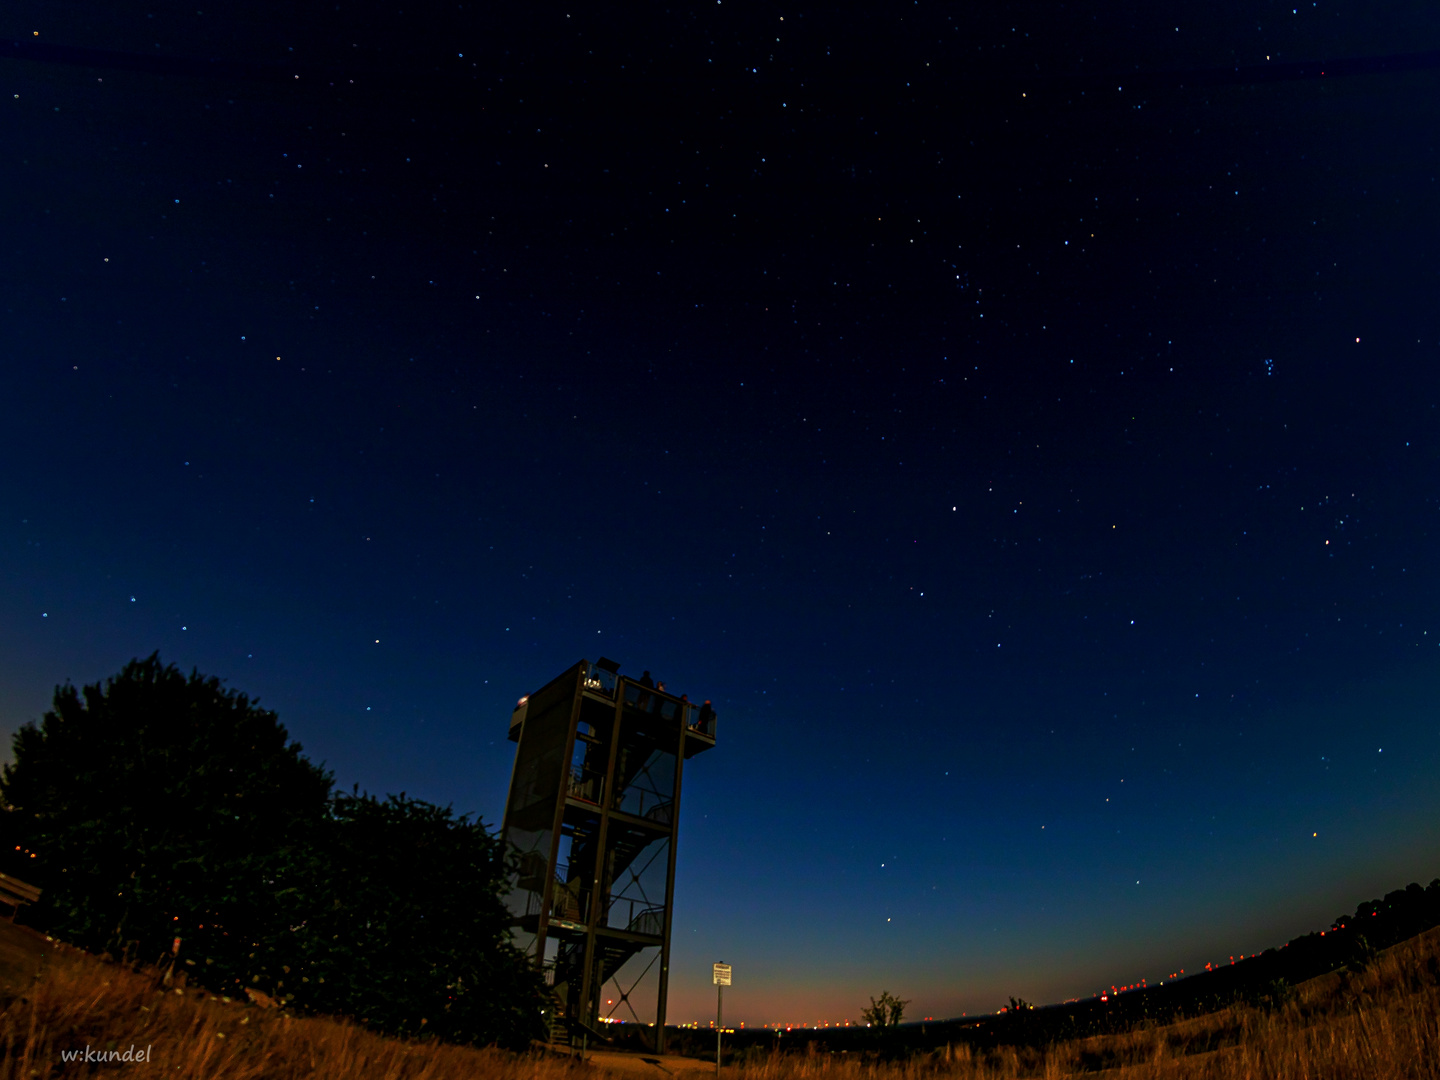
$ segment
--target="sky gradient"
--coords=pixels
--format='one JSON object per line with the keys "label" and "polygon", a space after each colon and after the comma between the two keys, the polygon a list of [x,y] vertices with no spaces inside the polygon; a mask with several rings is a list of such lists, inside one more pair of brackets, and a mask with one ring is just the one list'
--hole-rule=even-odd
{"label": "sky gradient", "polygon": [[1407,882],[1440,876],[1440,578],[1437,573],[1440,238],[1440,18],[1418,5],[1134,5],[731,5],[403,9],[389,5],[8,4],[0,19],[4,229],[0,231],[0,729],[40,716],[57,682],[92,682],[153,651],[259,697],[340,783],[448,803],[498,825],[514,752],[504,735],[513,702],[583,657],[609,656],[719,710],[718,747],[686,768],[669,1016],[678,1023],[712,1016],[711,962],[735,965],[725,1015],[748,1023],[844,1021],[886,988],[936,1018],[997,1009],[1010,993],[1044,1003],[1263,950]]}

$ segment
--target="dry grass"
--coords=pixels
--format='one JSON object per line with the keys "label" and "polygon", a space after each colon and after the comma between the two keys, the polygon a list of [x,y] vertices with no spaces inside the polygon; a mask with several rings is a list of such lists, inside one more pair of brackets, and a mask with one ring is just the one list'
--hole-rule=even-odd
{"label": "dry grass", "polygon": [[972,1051],[969,1046],[952,1046],[938,1054],[901,1063],[880,1064],[834,1055],[775,1057],[736,1069],[733,1080],[1017,1080],[1021,1078],[1104,1077],[1116,1080],[1363,1080],[1367,1078],[1440,1079],[1440,932],[1433,931],[1387,951],[1363,974],[1335,973],[1302,985],[1282,1010],[1272,1012],[1241,1006],[1167,1025],[1037,1048],[1000,1047],[992,1051]]}
{"label": "dry grass", "polygon": [[[1045,1049],[1001,1047],[990,1052],[959,1045],[897,1063],[881,1063],[850,1054],[773,1055],[726,1068],[727,1080],[1010,1080],[1080,1076],[1140,1080],[1345,1080],[1374,1077],[1440,1080],[1440,931],[1393,948],[1362,974],[1337,973],[1303,985],[1283,1008],[1272,1013],[1242,1006],[1160,1027],[1054,1045]],[[382,1038],[346,1021],[291,1017],[193,990],[166,989],[157,976],[64,950],[50,953],[32,985],[0,1013],[0,1079],[86,1075],[116,1069],[125,1075],[224,1080],[315,1077],[390,1080],[583,1080],[608,1070],[546,1055],[528,1056]],[[150,1049],[150,1061],[123,1065],[66,1064],[61,1054],[88,1046],[95,1050]]]}
{"label": "dry grass", "polygon": [[[481,1050],[384,1038],[348,1022],[319,1018],[296,1018],[192,989],[165,989],[157,974],[141,973],[73,951],[51,952],[33,985],[0,1013],[0,1079],[112,1074],[129,1077],[160,1076],[189,1080],[283,1080],[305,1077],[377,1080],[455,1080],[479,1076],[499,1080],[577,1080],[582,1070],[563,1059],[521,1057],[494,1049]],[[106,1064],[64,1063],[61,1052],[86,1049],[150,1052],[149,1062]]]}

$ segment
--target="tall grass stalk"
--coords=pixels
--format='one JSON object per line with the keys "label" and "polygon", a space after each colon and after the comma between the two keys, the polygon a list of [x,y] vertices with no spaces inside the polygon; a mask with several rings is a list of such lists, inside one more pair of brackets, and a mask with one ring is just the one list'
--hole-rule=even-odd
{"label": "tall grass stalk", "polygon": [[[586,1073],[568,1060],[381,1037],[353,1023],[325,1018],[300,1018],[220,998],[201,990],[164,987],[159,972],[136,972],[121,964],[107,964],[75,950],[53,954],[29,988],[0,1011],[0,1079],[13,1080],[106,1073],[127,1077],[172,1077],[181,1080],[285,1080],[320,1077],[348,1080],[449,1080],[483,1077],[499,1080],[577,1080]],[[63,1053],[88,1048],[94,1051],[149,1051],[149,1061],[102,1065],[64,1062]]]}
{"label": "tall grass stalk", "polygon": [[[1384,952],[1362,973],[1338,972],[1303,984],[1281,1005],[1268,1010],[1242,1005],[1169,1024],[1042,1047],[953,1045],[899,1060],[820,1052],[755,1054],[725,1068],[723,1080],[1005,1080],[1103,1077],[1125,1080],[1345,1080],[1373,1077],[1440,1080],[1440,931],[1433,931]],[[384,1038],[348,1021],[292,1017],[191,989],[166,987],[158,973],[132,970],[65,949],[51,955],[31,986],[0,1010],[0,1080],[94,1074],[105,1067],[63,1062],[64,1051],[150,1049],[150,1061],[118,1066],[127,1077],[163,1076],[180,1080],[278,1080],[315,1076],[341,1080],[597,1080],[608,1069],[539,1051],[530,1055]],[[666,1074],[635,1059],[622,1072],[629,1079],[654,1069],[655,1080]]]}
{"label": "tall grass stalk", "polygon": [[728,1080],[1021,1080],[1027,1078],[1103,1077],[1124,1080],[1355,1080],[1366,1078],[1440,1079],[1440,932],[1433,931],[1388,950],[1363,973],[1338,972],[1302,985],[1284,1006],[1272,1011],[1241,1005],[1166,1025],[1051,1045],[1045,1048],[1000,1046],[989,1050],[957,1045],[900,1062],[869,1061],[854,1055],[776,1055],[743,1063],[730,1072]]}

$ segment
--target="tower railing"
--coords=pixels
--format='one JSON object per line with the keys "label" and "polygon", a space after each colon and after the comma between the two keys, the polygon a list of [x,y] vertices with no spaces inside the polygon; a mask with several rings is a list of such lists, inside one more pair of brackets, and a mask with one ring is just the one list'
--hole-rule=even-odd
{"label": "tower railing", "polygon": [[691,706],[688,708],[687,727],[713,739],[715,737],[716,715],[712,709],[707,716],[704,709]]}
{"label": "tower railing", "polygon": [[603,801],[605,773],[596,770],[588,769],[579,763],[572,765],[568,783],[569,796],[599,805]]}
{"label": "tower railing", "polygon": [[557,881],[551,904],[550,918],[564,920],[569,922],[582,923],[588,919],[591,892],[587,889],[577,890],[571,887],[566,887],[566,883]]}
{"label": "tower railing", "polygon": [[636,816],[661,825],[670,825],[673,809],[673,797],[668,794],[652,791],[636,783],[617,793],[613,805],[614,809]]}
{"label": "tower railing", "polygon": [[584,676],[583,685],[585,690],[601,694],[613,698],[618,682],[618,677],[613,673],[592,665]]}
{"label": "tower railing", "polygon": [[651,936],[660,936],[663,931],[664,906],[642,898],[618,897],[608,897],[604,923],[608,927]]}
{"label": "tower railing", "polygon": [[682,720],[688,728],[711,738],[715,737],[716,713],[687,701],[673,698],[665,692],[627,682],[622,698],[627,706],[644,713],[660,716],[664,720]]}
{"label": "tower railing", "polygon": [[642,712],[660,716],[663,720],[676,720],[689,706],[687,702],[683,702],[662,691],[627,682],[624,692],[624,700],[627,706]]}

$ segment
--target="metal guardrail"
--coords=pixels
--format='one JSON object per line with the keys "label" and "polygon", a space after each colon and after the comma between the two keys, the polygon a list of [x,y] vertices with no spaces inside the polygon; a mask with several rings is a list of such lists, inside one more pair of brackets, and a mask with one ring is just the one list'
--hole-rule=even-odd
{"label": "metal guardrail", "polygon": [[604,774],[596,770],[587,769],[577,764],[572,766],[568,782],[568,795],[599,805],[603,798],[604,790]]}
{"label": "metal guardrail", "polygon": [[618,684],[618,678],[615,674],[592,665],[587,665],[587,670],[584,676],[583,683],[584,689],[593,692],[612,697]]}
{"label": "metal guardrail", "polygon": [[681,720],[687,727],[711,738],[715,737],[716,717],[714,710],[703,705],[698,706],[686,700],[674,698],[663,692],[627,682],[623,696],[626,705],[641,712],[658,716],[665,720]]}
{"label": "metal guardrail", "polygon": [[605,926],[657,937],[663,935],[664,907],[645,899],[611,896],[605,914]]}
{"label": "metal guardrail", "polygon": [[[657,715],[666,720],[682,720],[687,727],[711,738],[715,737],[715,711],[704,706],[695,705],[682,697],[678,698],[657,688],[644,686],[627,680],[623,696],[625,704],[642,712]],[[621,679],[614,673],[587,663],[582,682],[584,690],[614,699]]]}
{"label": "metal guardrail", "polygon": [[677,719],[689,707],[688,703],[675,698],[659,690],[627,682],[624,693],[624,700],[626,705],[639,711],[654,715],[659,715],[662,719],[671,720]]}
{"label": "metal guardrail", "polygon": [[713,709],[707,711],[704,707],[690,706],[688,710],[687,726],[696,731],[713,739],[715,737],[716,715]]}

